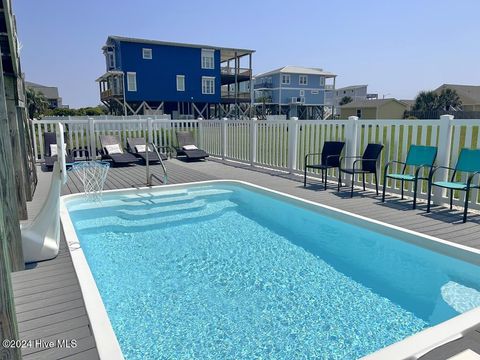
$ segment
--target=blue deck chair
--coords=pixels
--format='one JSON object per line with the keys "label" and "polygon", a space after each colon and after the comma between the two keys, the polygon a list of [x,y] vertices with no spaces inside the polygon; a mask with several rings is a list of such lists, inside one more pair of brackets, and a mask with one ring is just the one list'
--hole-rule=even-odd
{"label": "blue deck chair", "polygon": [[[327,187],[327,170],[330,168],[338,168],[341,154],[343,150],[345,143],[337,141],[325,141],[321,153],[310,153],[305,155],[304,183],[304,187],[306,187],[307,181],[307,170],[308,168],[321,170],[322,178],[322,182],[324,182],[324,187],[326,191]],[[320,156],[321,163],[309,164],[308,161],[311,156]]]}
{"label": "blue deck chair", "polygon": [[[437,147],[431,146],[427,146],[411,145],[408,152],[407,157],[405,162],[397,161],[391,161],[386,164],[384,170],[384,182],[383,187],[382,202],[385,202],[385,195],[387,180],[388,178],[401,181],[401,199],[404,199],[404,182],[406,181],[414,183],[414,192],[413,209],[416,209],[416,201],[418,184],[418,180],[424,180],[428,181],[437,155]],[[403,168],[401,173],[388,173],[388,167],[394,163],[403,164]],[[419,172],[423,169],[429,169],[429,177],[421,177]],[[407,167],[413,168],[413,174],[406,173]]]}
{"label": "blue deck chair", "polygon": [[[480,149],[469,149],[463,148],[460,153],[455,168],[444,166],[436,167],[431,173],[429,181],[427,212],[430,212],[431,194],[432,187],[435,186],[445,188],[450,190],[450,209],[452,209],[453,201],[453,190],[466,191],[464,205],[463,222],[465,223],[467,219],[468,203],[470,190],[474,188],[480,188],[479,184],[472,185],[472,182],[475,176],[480,173]],[[450,181],[434,181],[433,177],[434,177],[435,172],[440,169],[454,170],[453,171]],[[457,173],[464,172],[469,174],[466,182],[458,181],[454,181]]]}

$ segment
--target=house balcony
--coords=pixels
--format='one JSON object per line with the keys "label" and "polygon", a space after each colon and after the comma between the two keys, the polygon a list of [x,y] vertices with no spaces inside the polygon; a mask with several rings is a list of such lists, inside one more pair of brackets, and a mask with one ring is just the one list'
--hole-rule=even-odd
{"label": "house balcony", "polygon": [[221,102],[224,103],[246,102],[251,102],[251,96],[250,92],[244,92],[246,91],[241,92],[237,92],[237,94],[236,95],[234,91],[227,92],[229,91],[222,90],[221,95]]}
{"label": "house balcony", "polygon": [[221,67],[221,81],[222,85],[235,83],[235,77],[237,80],[237,82],[241,82],[250,80],[252,73],[251,69],[241,68],[236,69],[231,67]]}
{"label": "house balcony", "polygon": [[114,97],[119,98],[123,98],[123,93],[120,91],[119,90],[107,89],[108,90],[101,91],[100,94],[101,101],[105,101],[110,99]]}

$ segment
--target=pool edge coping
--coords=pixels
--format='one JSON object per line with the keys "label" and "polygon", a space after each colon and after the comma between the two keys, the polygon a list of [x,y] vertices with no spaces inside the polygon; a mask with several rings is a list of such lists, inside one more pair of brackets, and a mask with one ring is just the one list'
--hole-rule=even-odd
{"label": "pool edge coping", "polygon": [[[122,351],[112,326],[100,294],[81,247],[66,206],[65,201],[84,196],[83,192],[60,196],[60,216],[67,244],[78,279],[96,343],[100,359],[124,359]],[[220,183],[242,185],[292,200],[298,205],[307,204],[307,209],[321,209],[331,215],[341,214],[341,218],[353,218],[359,222],[366,222],[370,229],[378,230],[386,228],[395,233],[404,235],[398,240],[410,242],[437,252],[445,253],[435,249],[451,250],[455,248],[458,252],[480,258],[480,250],[387,223],[333,207],[240,180],[223,180],[219,179],[204,181],[146,187],[107,190],[102,193],[142,193],[169,188],[184,188],[194,185],[204,185]],[[404,339],[362,357],[365,360],[381,360],[387,358],[410,359],[417,359],[435,348],[453,340],[457,339],[480,323],[480,306],[434,326],[425,329]],[[421,244],[413,239],[433,242]],[[445,254],[455,258],[462,258],[457,254]]]}

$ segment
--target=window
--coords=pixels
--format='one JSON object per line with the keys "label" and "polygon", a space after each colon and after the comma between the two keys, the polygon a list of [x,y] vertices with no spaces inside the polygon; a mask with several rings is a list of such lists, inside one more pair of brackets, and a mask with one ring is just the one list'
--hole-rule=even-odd
{"label": "window", "polygon": [[135,72],[127,72],[127,90],[133,92],[137,91],[136,74]]}
{"label": "window", "polygon": [[150,48],[144,48],[143,47],[142,52],[143,59],[152,59],[152,49]]}
{"label": "window", "polygon": [[288,75],[282,74],[281,76],[282,84],[288,84],[286,85],[290,84],[290,75],[286,74]]}
{"label": "window", "polygon": [[319,91],[317,90],[313,90],[312,89],[311,94],[319,94]]}
{"label": "window", "polygon": [[110,50],[107,54],[107,66],[109,70],[115,68],[115,60],[114,53],[111,51]]}
{"label": "window", "polygon": [[320,86],[326,85],[325,84],[325,78],[321,76],[320,79]]}
{"label": "window", "polygon": [[305,75],[300,75],[299,78],[299,85],[307,85],[308,83],[308,77]]}
{"label": "window", "polygon": [[214,50],[212,49],[202,49],[201,54],[201,61],[202,69],[214,69]]}
{"label": "window", "polygon": [[202,94],[215,94],[215,77],[202,77]]}
{"label": "window", "polygon": [[176,78],[176,85],[177,91],[185,91],[185,76],[183,75],[177,75]]}
{"label": "window", "polygon": [[356,112],[356,116],[359,118],[363,117],[362,116],[362,110],[361,109],[357,109]]}
{"label": "window", "polygon": [[300,90],[300,96],[304,96],[305,95],[305,91],[304,90]]}

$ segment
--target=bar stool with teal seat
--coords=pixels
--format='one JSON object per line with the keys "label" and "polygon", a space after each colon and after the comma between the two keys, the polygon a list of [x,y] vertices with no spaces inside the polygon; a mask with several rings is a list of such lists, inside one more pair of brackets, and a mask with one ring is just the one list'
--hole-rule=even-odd
{"label": "bar stool with teal seat", "polygon": [[[424,177],[420,176],[420,171],[423,169],[429,169],[429,175],[432,170],[437,154],[437,148],[433,146],[429,146],[411,145],[408,152],[405,162],[397,161],[391,161],[386,164],[384,170],[384,180],[383,187],[382,202],[385,202],[385,195],[387,180],[387,178],[401,181],[401,199],[404,199],[404,182],[406,181],[414,183],[414,190],[413,209],[416,209],[416,200],[417,196],[418,180],[423,180],[428,181],[430,177]],[[403,164],[402,173],[388,173],[389,166],[394,163]],[[413,169],[413,173],[407,173],[407,169]]]}
{"label": "bar stool with teal seat", "polygon": [[[474,177],[480,173],[480,149],[471,149],[463,148],[460,153],[455,168],[444,166],[437,167],[431,172],[429,182],[427,212],[430,212],[431,196],[431,191],[433,186],[449,189],[450,191],[450,210],[453,206],[453,191],[457,190],[460,191],[465,191],[465,198],[463,218],[463,222],[465,223],[467,219],[468,203],[470,190],[476,188],[480,188],[479,183],[472,184]],[[453,171],[450,181],[434,181],[434,175],[438,169],[444,169]],[[456,175],[461,172],[469,174],[468,175],[466,182],[460,181],[455,181]]]}

